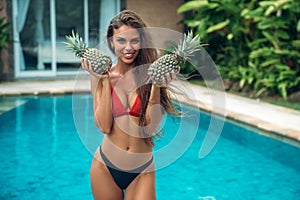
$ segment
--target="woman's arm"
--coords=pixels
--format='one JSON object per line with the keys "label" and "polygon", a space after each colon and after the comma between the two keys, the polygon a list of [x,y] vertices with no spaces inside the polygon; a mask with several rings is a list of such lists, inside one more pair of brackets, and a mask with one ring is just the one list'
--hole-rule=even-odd
{"label": "woman's arm", "polygon": [[163,112],[163,108],[160,104],[160,98],[161,100],[160,91],[160,86],[159,86],[156,84],[152,84],[151,92],[150,95],[147,108],[146,109],[146,122],[145,131],[148,135],[152,135],[157,129],[162,119]]}
{"label": "woman's arm", "polygon": [[163,114],[165,113],[165,109],[161,106],[160,101],[161,103],[161,88],[163,87],[167,87],[167,85],[177,76],[175,75],[179,73],[181,67],[178,67],[178,71],[166,74],[166,77],[162,80],[162,84],[158,84],[154,83],[152,84],[151,93],[149,98],[148,105],[146,111],[146,122],[145,131],[148,135],[152,135],[154,131],[155,133],[162,119]]}
{"label": "woman's arm", "polygon": [[112,126],[113,121],[112,110],[111,98],[110,83],[109,77],[105,77],[98,81],[97,86],[95,90],[94,97],[94,118],[95,124],[99,127],[100,131],[104,133],[105,134],[109,134]]}
{"label": "woman's arm", "polygon": [[110,82],[110,78],[108,74],[102,75],[97,74],[93,71],[91,67],[91,63],[86,60],[87,59],[82,59],[82,68],[84,69],[90,73],[91,85],[91,91],[93,96],[94,118],[95,124],[99,127],[100,131],[106,134],[110,133],[113,121],[111,106],[111,99]]}

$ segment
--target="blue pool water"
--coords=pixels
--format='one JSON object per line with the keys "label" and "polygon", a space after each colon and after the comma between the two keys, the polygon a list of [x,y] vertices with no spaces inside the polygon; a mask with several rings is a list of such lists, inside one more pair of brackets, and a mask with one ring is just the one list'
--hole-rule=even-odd
{"label": "blue pool water", "polygon": [[[89,169],[92,157],[84,140],[84,135],[78,134],[79,125],[74,122],[71,96],[55,96],[57,97],[23,98],[27,102],[18,107],[0,115],[0,145],[1,151],[0,158],[1,162],[0,169],[1,173],[0,184],[0,199],[18,199],[22,200],[43,199],[92,199],[89,181]],[[300,148],[283,143],[255,133],[250,130],[226,122],[221,136],[212,152],[203,159],[199,159],[198,153],[209,123],[210,116],[204,113],[200,113],[201,119],[199,124],[188,123],[192,126],[200,126],[195,139],[182,156],[170,165],[157,171],[156,181],[157,199],[161,200],[186,199],[215,199],[219,200],[228,199],[232,200],[239,199],[243,200],[262,199],[300,199]],[[87,105],[74,108],[76,113],[83,113],[83,118],[86,130],[95,130],[93,123],[90,96],[86,95],[74,96],[75,100],[84,100]],[[177,128],[179,119],[172,120],[168,117],[165,124],[165,133],[163,138],[156,142],[155,150],[162,148],[174,139],[174,132]],[[100,139],[93,142],[100,144]],[[185,120],[193,121],[187,117]],[[92,143],[90,148],[95,148]]]}

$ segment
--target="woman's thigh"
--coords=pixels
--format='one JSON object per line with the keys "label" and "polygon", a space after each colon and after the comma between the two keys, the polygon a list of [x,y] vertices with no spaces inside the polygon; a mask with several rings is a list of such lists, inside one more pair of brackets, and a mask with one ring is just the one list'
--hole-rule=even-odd
{"label": "woman's thigh", "polygon": [[155,186],[155,172],[153,171],[151,172],[146,172],[141,174],[133,180],[133,182],[127,187],[126,191],[125,200],[154,200],[156,199]]}
{"label": "woman's thigh", "polygon": [[123,198],[123,193],[121,189],[117,186],[106,166],[103,163],[99,157],[96,151],[90,170],[90,181],[93,195],[95,200],[122,200]]}

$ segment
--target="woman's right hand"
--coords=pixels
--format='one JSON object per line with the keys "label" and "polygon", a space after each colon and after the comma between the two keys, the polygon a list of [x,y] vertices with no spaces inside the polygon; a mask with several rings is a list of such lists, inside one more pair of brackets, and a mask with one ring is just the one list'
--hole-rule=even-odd
{"label": "woman's right hand", "polygon": [[93,71],[91,62],[84,58],[82,58],[81,65],[83,70],[85,70],[90,73],[93,77],[104,80],[107,80],[112,83],[111,84],[115,85],[123,76],[123,75],[109,71],[107,73],[103,74],[102,75],[97,73]]}
{"label": "woman's right hand", "polygon": [[108,73],[104,74],[101,74],[103,75],[97,73],[93,71],[91,62],[86,59],[87,58],[82,58],[81,61],[81,65],[82,69],[88,72],[93,76],[99,78],[108,78]]}

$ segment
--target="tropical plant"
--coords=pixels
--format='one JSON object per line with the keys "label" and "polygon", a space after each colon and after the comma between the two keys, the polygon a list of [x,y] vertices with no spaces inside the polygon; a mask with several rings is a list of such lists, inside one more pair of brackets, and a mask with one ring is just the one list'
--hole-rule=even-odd
{"label": "tropical plant", "polygon": [[5,45],[9,42],[9,34],[7,30],[7,29],[10,25],[10,24],[5,22],[5,18],[4,17],[0,18],[0,53],[4,47],[5,49]]}
{"label": "tropical plant", "polygon": [[300,89],[300,68],[299,64],[300,56],[300,38],[299,34],[300,30],[300,2],[296,0],[267,0],[263,1],[253,0],[192,0],[183,4],[178,10],[179,13],[186,13],[184,23],[198,34],[199,34],[203,42],[210,45],[207,50],[217,64],[224,78],[239,82],[239,87],[254,90],[257,96],[267,92],[274,94],[280,94],[285,100],[289,93]]}

